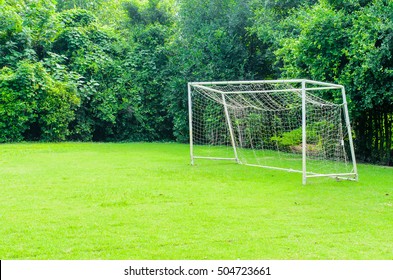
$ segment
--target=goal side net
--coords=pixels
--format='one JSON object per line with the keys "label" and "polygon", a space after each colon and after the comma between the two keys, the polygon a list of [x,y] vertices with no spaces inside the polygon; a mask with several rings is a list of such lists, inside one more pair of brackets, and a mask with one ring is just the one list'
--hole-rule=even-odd
{"label": "goal side net", "polygon": [[302,173],[303,185],[310,177],[331,177],[342,179],[357,180],[358,176],[344,86],[308,80],[276,80],[270,81],[211,82],[188,83],[189,111],[190,147],[191,164],[200,159],[231,160],[241,164]]}

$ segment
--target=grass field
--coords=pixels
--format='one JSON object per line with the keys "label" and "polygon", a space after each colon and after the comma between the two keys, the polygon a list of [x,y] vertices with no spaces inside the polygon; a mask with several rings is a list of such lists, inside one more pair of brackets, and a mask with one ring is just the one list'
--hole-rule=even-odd
{"label": "grass field", "polygon": [[189,166],[188,145],[167,143],[157,144],[136,143],[128,144],[57,143],[53,144],[6,144],[0,146],[0,259],[285,259],[393,259],[393,168],[359,165],[360,182],[340,182],[330,179],[310,179],[307,186],[302,186],[300,174],[242,166],[234,163],[199,160],[196,166]]}
{"label": "grass field", "polygon": [[[236,148],[238,156],[241,163],[246,165],[261,166],[266,166],[291,170],[293,172],[302,172],[302,154],[300,150],[297,153],[262,149]],[[323,151],[314,157],[310,156],[307,157],[307,169],[308,175],[317,174],[336,174],[353,173],[353,165],[352,160],[348,160],[345,164],[343,158],[339,156],[334,160],[329,160],[324,157]],[[231,159],[235,160],[234,153],[232,146],[218,146],[198,145],[194,145],[193,154],[196,156]],[[354,178],[354,175],[345,177]]]}

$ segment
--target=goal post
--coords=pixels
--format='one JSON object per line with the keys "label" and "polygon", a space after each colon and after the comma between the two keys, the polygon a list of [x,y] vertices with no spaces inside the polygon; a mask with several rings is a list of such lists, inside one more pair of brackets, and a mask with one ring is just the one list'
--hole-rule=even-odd
{"label": "goal post", "polygon": [[191,165],[198,159],[219,160],[231,160],[240,164],[302,173],[302,184],[306,184],[307,178],[320,177],[333,177],[339,179],[357,180],[358,176],[348,109],[344,87],[340,85],[303,79],[287,80],[205,82],[196,82],[188,83],[188,94],[190,149]]}

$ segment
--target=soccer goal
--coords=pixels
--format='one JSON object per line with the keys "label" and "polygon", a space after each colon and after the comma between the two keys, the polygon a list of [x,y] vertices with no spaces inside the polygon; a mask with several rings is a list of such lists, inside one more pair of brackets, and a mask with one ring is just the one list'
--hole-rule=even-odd
{"label": "soccer goal", "polygon": [[297,80],[238,81],[224,82],[200,82],[188,83],[190,150],[191,164],[200,159],[223,160],[230,160],[245,165],[275,169],[302,173],[302,184],[306,184],[307,178],[320,177],[332,177],[338,179],[358,180],[358,176],[350,123],[345,92],[345,88],[341,85],[309,80]]}

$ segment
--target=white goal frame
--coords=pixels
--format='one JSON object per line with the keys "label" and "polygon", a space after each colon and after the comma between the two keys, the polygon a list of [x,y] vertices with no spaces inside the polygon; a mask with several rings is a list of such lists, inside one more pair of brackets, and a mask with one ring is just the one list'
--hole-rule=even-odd
{"label": "white goal frame", "polygon": [[[242,164],[259,167],[301,173],[303,186],[307,183],[307,178],[320,177],[332,177],[332,178],[358,181],[358,174],[354,147],[347,102],[346,97],[345,89],[343,85],[336,84],[304,79],[292,79],[288,80],[270,80],[248,81],[230,81],[208,82],[188,82],[188,89],[189,137],[191,165],[194,165],[196,159],[229,160]],[[298,85],[290,89],[291,92],[298,92],[302,99],[302,113],[301,115],[302,141],[301,145],[302,169],[300,170],[270,166],[243,163],[239,160],[233,126],[226,102],[226,96],[229,92],[232,95],[237,94],[277,92],[287,92],[287,89],[283,90],[278,89],[253,91],[232,91],[230,92],[222,91],[216,86],[233,85],[242,85],[263,84],[283,84]],[[348,140],[352,166],[351,172],[326,174],[320,173],[315,173],[307,171],[307,137],[306,98],[307,92],[318,91],[325,90],[341,90],[343,114],[346,130]],[[230,135],[230,141],[233,151],[233,157],[216,157],[202,156],[194,153],[193,117],[193,89],[196,88],[210,91],[222,96],[221,104],[223,105],[225,114],[226,124]]]}

